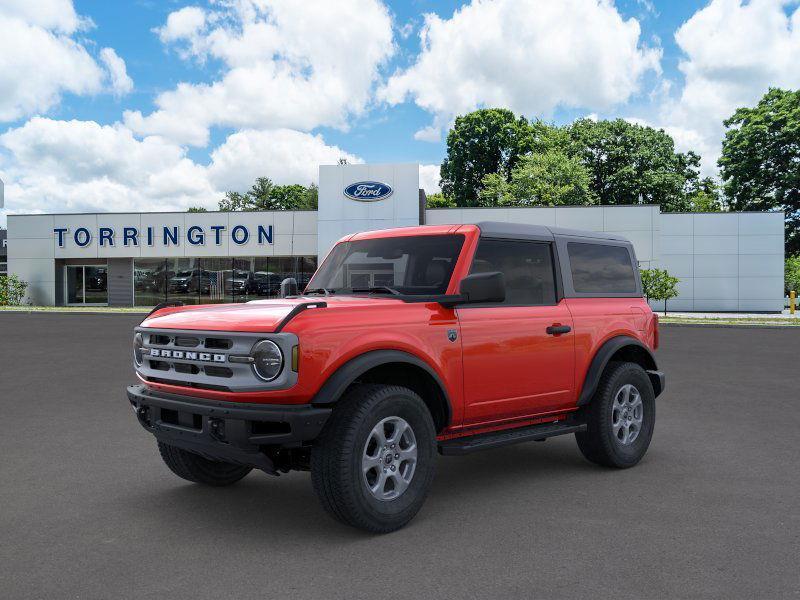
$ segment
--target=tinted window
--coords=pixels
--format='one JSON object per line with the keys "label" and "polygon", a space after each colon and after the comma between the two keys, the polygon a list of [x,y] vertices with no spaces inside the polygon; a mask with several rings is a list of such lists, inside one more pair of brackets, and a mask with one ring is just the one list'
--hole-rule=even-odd
{"label": "tinted window", "polygon": [[575,292],[600,294],[607,293],[636,293],[637,289],[636,280],[629,252],[627,247],[608,245],[569,242],[568,251]]}
{"label": "tinted window", "polygon": [[531,242],[481,239],[471,270],[472,274],[498,271],[504,274],[506,289],[505,305],[536,305],[555,304],[555,288],[551,244]]}
{"label": "tinted window", "polygon": [[348,293],[386,286],[405,294],[436,295],[445,293],[464,241],[464,235],[429,235],[425,236],[398,236],[339,243],[333,250],[308,285],[309,290],[324,288],[335,293]]}

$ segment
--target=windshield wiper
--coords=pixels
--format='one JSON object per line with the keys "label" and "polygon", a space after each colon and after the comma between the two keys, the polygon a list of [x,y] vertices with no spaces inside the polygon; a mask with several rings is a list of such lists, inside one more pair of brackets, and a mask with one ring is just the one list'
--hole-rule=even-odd
{"label": "windshield wiper", "polygon": [[313,288],[311,289],[305,290],[304,295],[313,294],[322,294],[326,296],[334,294],[335,290],[324,288]]}
{"label": "windshield wiper", "polygon": [[369,287],[365,287],[351,288],[351,291],[355,293],[388,293],[394,295],[401,295],[401,292],[395,289],[388,286],[371,286]]}

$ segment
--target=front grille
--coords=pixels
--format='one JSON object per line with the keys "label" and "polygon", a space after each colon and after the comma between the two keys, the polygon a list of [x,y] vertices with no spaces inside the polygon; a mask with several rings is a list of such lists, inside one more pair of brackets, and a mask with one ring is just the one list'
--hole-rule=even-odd
{"label": "front grille", "polygon": [[215,338],[210,337],[205,339],[205,347],[208,349],[219,349],[223,350],[232,348],[233,344],[233,341],[229,339]]}
{"label": "front grille", "polygon": [[[265,383],[255,375],[251,364],[229,361],[229,355],[248,356],[256,342],[265,339],[271,339],[280,346],[285,357],[292,357],[292,347],[298,344],[297,336],[291,333],[206,332],[190,330],[155,329],[143,327],[136,329],[144,338],[143,363],[136,371],[148,381],[201,389],[248,392],[269,389],[284,389],[292,386],[297,380],[297,373],[292,370],[290,361],[284,365],[282,373],[273,382]],[[151,350],[157,351],[154,356],[149,354]]]}

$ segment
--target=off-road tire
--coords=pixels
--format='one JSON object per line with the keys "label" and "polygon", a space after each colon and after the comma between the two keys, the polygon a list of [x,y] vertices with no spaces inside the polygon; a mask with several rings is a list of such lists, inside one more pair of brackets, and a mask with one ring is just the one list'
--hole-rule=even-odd
{"label": "off-road tire", "polygon": [[[587,428],[586,432],[575,433],[578,446],[584,457],[595,464],[617,468],[628,468],[637,464],[647,451],[652,437],[655,421],[655,397],[651,381],[643,368],[638,364],[627,362],[612,362],[606,367],[594,396],[585,409]],[[614,400],[619,391],[627,384],[633,385],[640,394],[643,407],[643,420],[641,429],[633,442],[626,446],[614,435],[612,423],[612,413]]]}
{"label": "off-road tire", "polygon": [[[324,509],[337,520],[348,525],[374,533],[387,533],[401,528],[414,517],[424,502],[434,477],[436,449],[436,431],[429,409],[416,393],[402,386],[369,384],[356,386],[340,400],[312,449],[311,472],[313,487]],[[377,500],[370,492],[362,472],[362,454],[373,429],[381,420],[398,416],[410,425],[416,440],[417,456],[413,477],[402,495],[392,500]]]}
{"label": "off-road tire", "polygon": [[247,475],[253,469],[249,467],[223,462],[213,461],[196,454],[174,446],[159,442],[158,446],[161,457],[170,470],[178,476],[191,482],[220,487],[234,484]]}

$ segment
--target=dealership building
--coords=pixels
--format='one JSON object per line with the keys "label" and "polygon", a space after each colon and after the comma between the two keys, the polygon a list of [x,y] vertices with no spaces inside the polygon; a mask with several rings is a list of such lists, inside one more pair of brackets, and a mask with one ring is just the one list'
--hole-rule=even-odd
{"label": "dealership building", "polygon": [[[29,284],[27,301],[37,305],[151,306],[166,300],[180,300],[187,303],[236,302],[278,295],[281,279],[294,276],[302,287],[335,241],[352,232],[425,224],[453,224],[500,221],[609,232],[623,235],[633,243],[641,268],[662,267],[680,279],[679,296],[668,303],[671,310],[712,311],[780,312],[784,305],[784,214],[780,212],[758,213],[661,213],[657,205],[520,208],[476,208],[428,209],[419,182],[418,164],[402,164],[321,166],[319,170],[319,211],[44,214],[8,215],[7,268]],[[367,264],[363,273],[352,273],[359,285],[375,283]]]}

